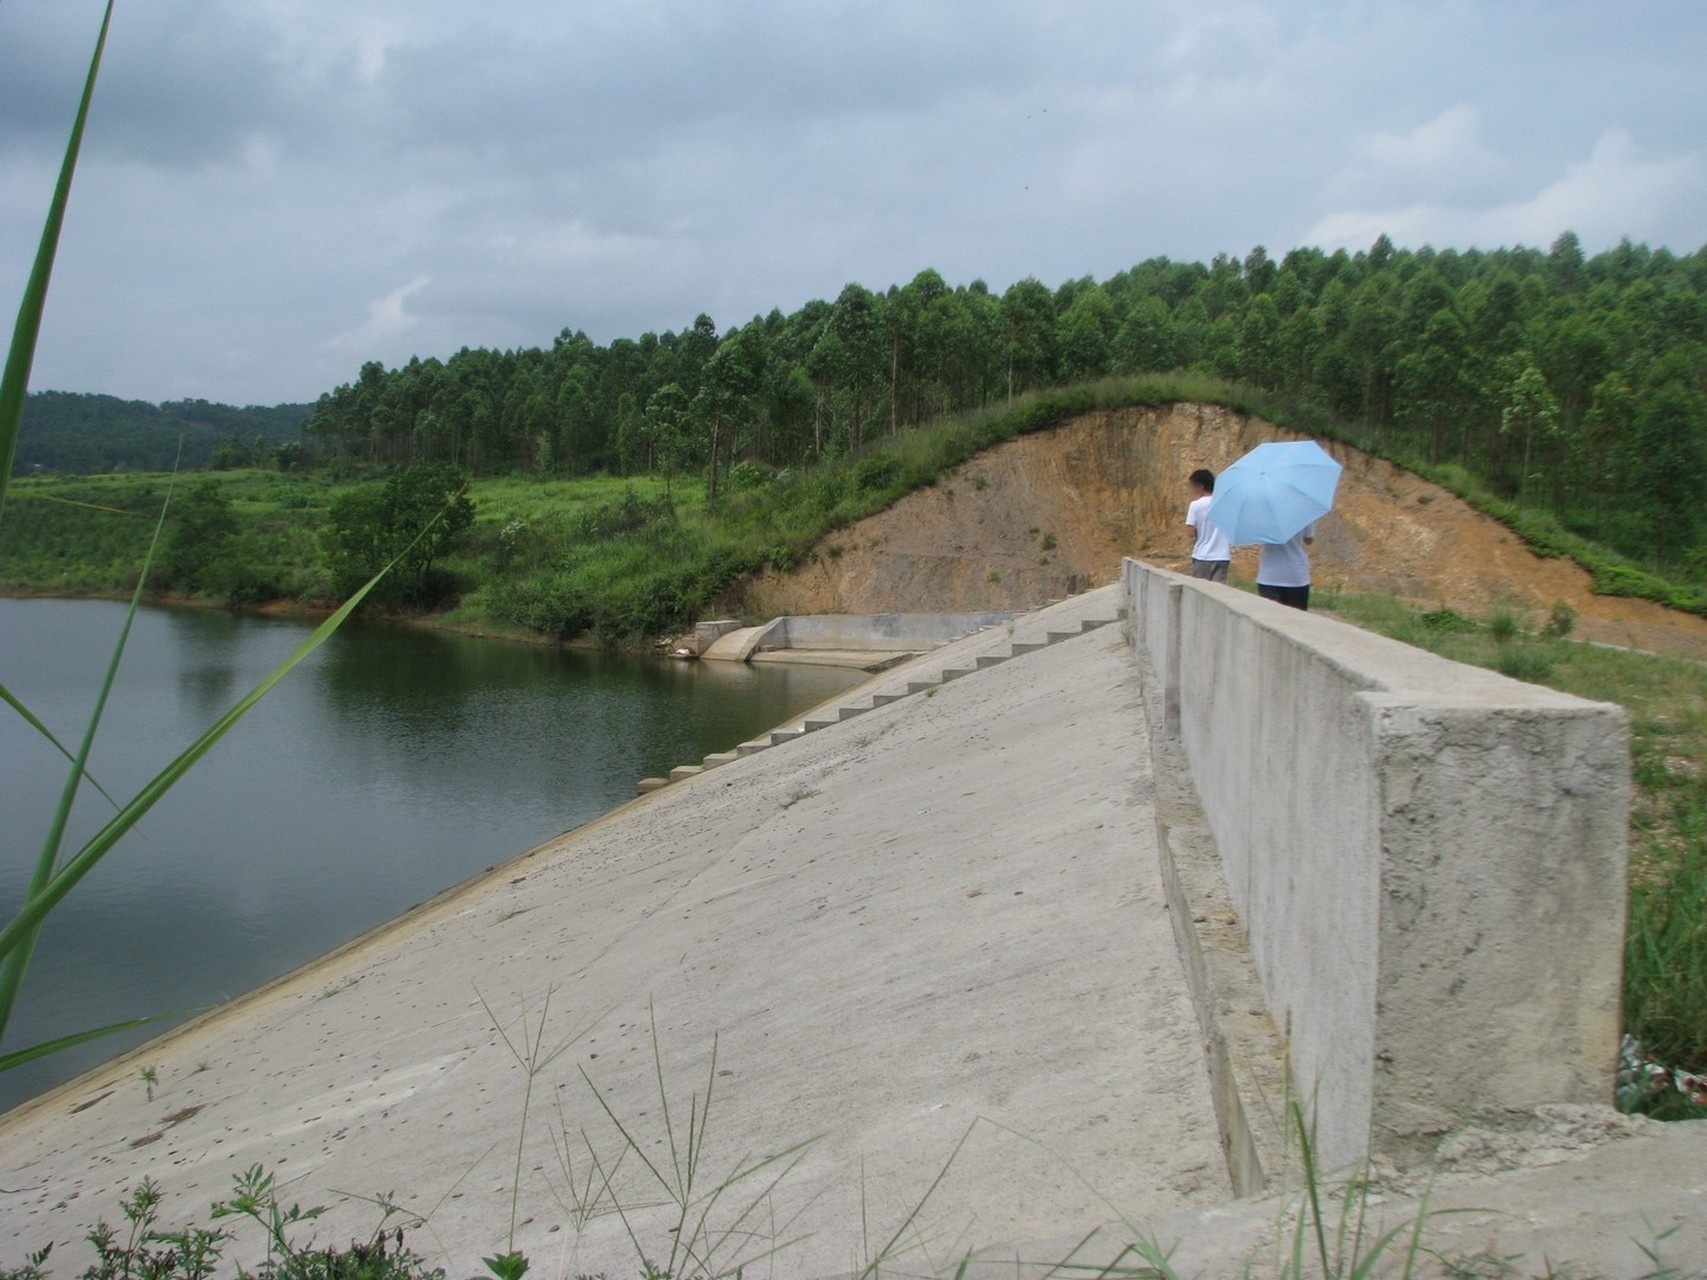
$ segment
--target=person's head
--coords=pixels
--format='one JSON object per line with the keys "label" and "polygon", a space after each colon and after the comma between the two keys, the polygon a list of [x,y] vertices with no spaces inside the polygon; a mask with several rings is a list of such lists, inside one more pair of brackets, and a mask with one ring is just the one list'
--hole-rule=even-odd
{"label": "person's head", "polygon": [[1189,482],[1195,490],[1205,495],[1213,495],[1215,479],[1214,473],[1207,469],[1200,468],[1192,472],[1189,477]]}

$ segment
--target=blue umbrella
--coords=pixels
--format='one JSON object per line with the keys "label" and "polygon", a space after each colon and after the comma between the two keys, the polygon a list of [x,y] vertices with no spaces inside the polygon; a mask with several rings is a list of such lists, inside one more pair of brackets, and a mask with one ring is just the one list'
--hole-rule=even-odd
{"label": "blue umbrella", "polygon": [[1314,441],[1263,443],[1222,471],[1216,480],[1208,518],[1226,533],[1231,544],[1284,543],[1331,508],[1342,466]]}

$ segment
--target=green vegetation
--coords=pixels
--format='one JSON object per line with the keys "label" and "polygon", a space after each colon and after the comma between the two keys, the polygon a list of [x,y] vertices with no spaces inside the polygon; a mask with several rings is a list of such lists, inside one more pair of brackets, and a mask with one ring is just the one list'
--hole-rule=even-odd
{"label": "green vegetation", "polygon": [[157,405],[102,395],[44,391],[28,395],[21,422],[15,463],[17,473],[98,474],[115,471],[219,470],[262,464],[290,470],[300,457],[300,433],[312,405],[292,405],[236,407],[188,399]]}
{"label": "green vegetation", "polygon": [[[1019,397],[1016,401],[876,441],[859,458],[833,458],[811,467],[777,470],[749,460],[727,472],[715,501],[700,487],[673,486],[669,477],[546,479],[507,475],[475,479],[450,515],[423,565],[412,567],[384,603],[397,609],[424,609],[453,594],[464,595],[453,621],[565,638],[588,635],[617,643],[667,633],[689,624],[748,573],[802,563],[827,533],[886,507],[986,447],[1097,409],[1225,396],[1227,389],[1209,378],[1179,375],[1118,380]],[[336,477],[330,470],[296,473],[249,469],[203,474],[170,512],[159,583],[163,589],[239,605],[281,597],[316,606],[335,599],[430,514],[432,493],[452,489],[448,464],[417,464],[380,481]],[[163,476],[132,474],[91,477],[33,476],[12,482],[13,507],[0,531],[0,590],[111,593],[130,590],[138,575],[137,531],[156,516],[168,484]]]}
{"label": "green vegetation", "polygon": [[[274,426],[229,415],[291,412],[174,405],[230,437],[210,466],[259,465],[291,475],[317,465],[310,489],[433,463],[467,470],[478,515],[467,556],[448,546],[440,581],[394,590],[389,607],[419,607],[458,590],[474,593],[461,615],[482,625],[623,640],[675,630],[747,573],[800,561],[823,534],[876,509],[986,446],[1091,409],[1170,400],[1212,401],[1390,458],[1438,482],[1512,527],[1540,555],[1573,557],[1593,573],[1595,588],[1707,614],[1707,521],[1696,498],[1707,484],[1707,249],[1684,257],[1627,243],[1588,259],[1568,232],[1547,250],[1401,251],[1383,236],[1365,253],[1293,249],[1277,264],[1260,248],[1203,265],[1152,259],[1103,281],[1019,282],[997,297],[980,282],[951,288],[934,270],[880,293],[849,283],[838,296],[721,331],[703,314],[688,329],[599,344],[566,329],[547,350],[470,350],[388,371],[374,361],[315,404],[297,444],[272,445]],[[240,604],[275,595],[311,602],[330,598],[341,576],[316,545],[286,551],[272,528],[255,538],[240,506],[238,530],[217,557],[172,566],[172,589]],[[133,568],[114,564],[95,530],[0,549],[9,565],[1,589],[121,591]],[[582,499],[505,515],[482,506],[481,486],[501,481],[603,485],[610,518],[582,524]],[[95,410],[68,397],[31,406],[31,415]],[[254,516],[288,526],[294,518],[264,503]]]}
{"label": "green vegetation", "polygon": [[1263,249],[1202,264],[1150,259],[1101,283],[1085,277],[1051,289],[1030,278],[995,296],[980,281],[952,288],[933,270],[879,293],[851,283],[836,297],[720,331],[704,314],[688,329],[598,345],[566,329],[547,350],[465,351],[387,371],[376,362],[316,403],[303,437],[323,458],[353,465],[441,459],[482,474],[701,473],[714,497],[747,465],[793,469],[828,458],[865,456],[877,441],[1034,392],[1171,369],[1215,379],[1243,406],[1312,433],[1344,439],[1454,483],[1524,518],[1546,514],[1526,536],[1543,546],[1569,535],[1605,543],[1645,567],[1702,576],[1707,526],[1695,498],[1707,480],[1707,249],[1685,257],[1628,243],[1588,259],[1569,232],[1546,250],[1399,250],[1385,236],[1357,255],[1300,247],[1274,263]]}
{"label": "green vegetation", "polygon": [[[1447,608],[1423,613],[1383,597],[1324,594],[1320,605],[1353,622],[1458,661],[1484,666],[1590,699],[1620,703],[1630,710],[1634,783],[1629,910],[1624,973],[1624,1026],[1656,1060],[1683,1071],[1707,1072],[1707,668],[1690,661],[1567,641],[1570,613],[1557,607],[1547,619],[1523,619],[1509,609],[1496,610],[1485,623],[1468,619]],[[1662,1113],[1676,1110],[1675,1099],[1661,1097]]]}
{"label": "green vegetation", "polygon": [[[778,1220],[771,1197],[801,1163],[810,1142],[764,1157],[742,1156],[721,1179],[706,1171],[716,1068],[715,1046],[708,1081],[685,1105],[672,1101],[661,1063],[657,1069],[659,1119],[646,1131],[611,1113],[592,1080],[583,1078],[618,1137],[615,1155],[598,1155],[586,1133],[553,1132],[561,1185],[546,1171],[577,1233],[598,1217],[615,1217],[628,1237],[636,1280],[711,1280],[786,1269],[804,1236],[792,1217]],[[1287,1111],[1289,1188],[1278,1196],[1270,1239],[1245,1259],[1239,1275],[1285,1280],[1350,1280],[1378,1276],[1517,1276],[1522,1256],[1498,1256],[1489,1245],[1473,1254],[1443,1251],[1433,1236],[1439,1217],[1425,1194],[1417,1205],[1377,1225],[1378,1208],[1388,1197],[1367,1167],[1331,1182],[1319,1168],[1301,1108],[1292,1103]],[[257,1164],[234,1178],[232,1196],[211,1206],[211,1221],[230,1219],[259,1228],[266,1255],[254,1269],[235,1263],[236,1280],[443,1280],[444,1273],[405,1244],[405,1233],[429,1226],[429,1219],[404,1210],[391,1194],[371,1199],[380,1219],[368,1237],[343,1247],[318,1245],[302,1231],[328,1210],[280,1204],[274,1176]],[[122,1200],[123,1232],[100,1220],[85,1236],[97,1255],[80,1280],[210,1280],[238,1235],[221,1225],[162,1230],[158,1224],[162,1190],[146,1178]],[[964,1275],[995,1260],[971,1246],[937,1256],[926,1219],[929,1205],[975,1132],[988,1129],[1058,1158],[1045,1142],[980,1117],[968,1126],[944,1165],[892,1233],[873,1238],[862,1206],[863,1251],[858,1280],[879,1280],[883,1275]],[[1072,1247],[1020,1263],[1004,1246],[1000,1257],[1018,1273],[1104,1277],[1108,1280],[1183,1280],[1170,1247],[1122,1212],[1077,1170],[1062,1162],[1062,1174],[1091,1191],[1127,1243],[1108,1242],[1094,1230]],[[1648,1228],[1648,1238],[1631,1240],[1651,1266],[1647,1277],[1699,1280],[1706,1272],[1669,1266],[1664,1251],[1672,1233]],[[516,1247],[512,1222],[507,1250],[481,1260],[494,1280],[521,1280],[533,1267],[528,1254]],[[19,1267],[0,1266],[0,1280],[49,1280],[51,1245],[32,1252]],[[636,1211],[666,1205],[671,1224],[642,1239]],[[626,1163],[639,1170],[640,1199],[618,1190],[617,1172]],[[1586,1275],[1556,1256],[1542,1260],[1547,1276]],[[521,1036],[532,1053],[544,1036],[543,1015],[538,1028]],[[571,1147],[588,1145],[580,1174],[576,1174]],[[538,1062],[518,1057],[531,1080]],[[1092,1248],[1113,1250],[1104,1261]]]}

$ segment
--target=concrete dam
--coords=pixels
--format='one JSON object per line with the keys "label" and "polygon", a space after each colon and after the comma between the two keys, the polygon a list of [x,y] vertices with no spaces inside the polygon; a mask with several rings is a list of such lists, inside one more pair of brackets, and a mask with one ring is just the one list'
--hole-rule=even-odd
{"label": "concrete dam", "polygon": [[[163,1222],[194,1220],[255,1162],[277,1173],[287,1203],[331,1206],[315,1227],[325,1242],[368,1235],[383,1193],[413,1217],[412,1244],[458,1277],[515,1243],[541,1275],[640,1274],[641,1258],[684,1275],[1039,1275],[1050,1263],[1104,1264],[1141,1238],[1167,1247],[1180,1274],[1237,1274],[1271,1242],[1297,1182],[1288,1100],[1307,1116],[1323,1166],[1375,1168],[1387,1181],[1381,1212],[1402,1215],[1429,1183],[1445,1237],[1619,1273],[1644,1214],[1680,1248],[1707,1251],[1699,1209],[1707,1152],[1679,1131],[1613,1112],[1629,782],[1624,712],[1440,660],[1338,623],[1127,560],[1118,583],[1003,621],[883,671],[850,694],[455,889],[325,958],[0,1118],[0,1261],[52,1242],[61,1275],[78,1263],[81,1233],[147,1175],[164,1189]],[[1642,1197],[1574,1197],[1583,1179],[1628,1187],[1636,1169],[1650,1172]]]}

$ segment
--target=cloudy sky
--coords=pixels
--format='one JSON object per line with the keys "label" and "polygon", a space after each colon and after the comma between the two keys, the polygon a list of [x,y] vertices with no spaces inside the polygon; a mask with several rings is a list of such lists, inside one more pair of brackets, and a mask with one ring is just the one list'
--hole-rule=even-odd
{"label": "cloudy sky", "polygon": [[[242,404],[314,399],[376,358],[391,365],[468,346],[545,346],[566,326],[608,340],[686,326],[703,310],[723,328],[860,283],[879,290],[933,266],[952,284],[1105,277],[1152,256],[1198,261],[1263,244],[1276,259],[1295,245],[1364,248],[1383,230],[1405,247],[1543,246],[1571,228],[1591,253],[1628,238],[1689,253],[1707,245],[1707,3],[1673,0],[482,0],[119,0],[31,385],[151,400],[197,397]],[[9,322],[29,266],[103,5],[97,0],[4,0],[0,5],[0,300]]]}

